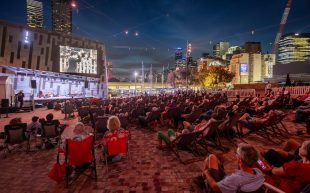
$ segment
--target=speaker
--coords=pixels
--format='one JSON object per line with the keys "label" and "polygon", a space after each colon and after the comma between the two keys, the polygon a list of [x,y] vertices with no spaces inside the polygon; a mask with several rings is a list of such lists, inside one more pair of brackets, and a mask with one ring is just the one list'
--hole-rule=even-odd
{"label": "speaker", "polygon": [[88,88],[89,87],[89,83],[90,82],[86,81],[84,83],[84,88]]}
{"label": "speaker", "polygon": [[4,108],[8,108],[9,106],[9,99],[2,99],[1,102],[1,107]]}
{"label": "speaker", "polygon": [[36,81],[37,80],[31,80],[31,87],[32,89],[36,89],[37,88]]}

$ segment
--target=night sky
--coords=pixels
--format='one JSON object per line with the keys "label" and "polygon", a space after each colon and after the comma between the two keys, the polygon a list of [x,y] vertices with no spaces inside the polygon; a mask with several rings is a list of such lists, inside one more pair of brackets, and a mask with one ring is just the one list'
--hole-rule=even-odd
{"label": "night sky", "polygon": [[[173,65],[174,55],[174,48],[179,47],[185,48],[187,39],[191,42],[193,47],[193,56],[198,59],[204,51],[212,54],[212,45],[219,41],[228,41],[233,45],[241,45],[247,41],[261,41],[263,45],[263,52],[271,51],[270,42],[274,42],[275,37],[287,0],[238,0],[234,1],[226,0],[107,0],[77,0],[78,8],[74,12],[73,16],[74,34],[100,40],[106,44],[108,60],[113,62],[113,76],[132,76],[134,70],[139,70],[142,61],[144,61],[146,71],[152,63],[160,72],[163,66]],[[310,32],[310,0],[293,0],[293,4],[284,33],[293,32]],[[10,1],[1,1],[0,12],[0,19],[26,25],[26,0],[12,0]],[[50,0],[43,0],[44,6],[44,24],[47,29],[51,29],[51,15]],[[129,31],[128,35],[124,34],[127,29]],[[135,36],[136,31],[140,34]],[[253,29],[255,33],[252,36]]]}

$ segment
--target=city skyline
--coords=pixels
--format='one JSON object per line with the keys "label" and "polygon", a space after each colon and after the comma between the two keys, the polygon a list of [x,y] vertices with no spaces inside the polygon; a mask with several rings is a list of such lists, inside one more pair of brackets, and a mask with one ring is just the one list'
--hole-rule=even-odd
{"label": "city skyline", "polygon": [[[136,0],[124,1],[126,0],[115,1],[107,0],[103,1],[95,0],[88,1],[84,0],[76,1],[77,7],[73,12],[73,34],[100,40],[106,44],[108,58],[113,64],[113,74],[122,75],[130,75],[135,70],[139,70],[143,60],[146,70],[152,63],[154,68],[162,69],[163,64],[173,66],[175,47],[181,47],[185,48],[187,39],[193,44],[193,53],[194,58],[200,57],[202,53],[207,52],[212,53],[212,49],[214,44],[220,41],[229,41],[231,46],[238,45],[242,45],[247,41],[258,41],[262,42],[263,52],[270,52],[273,43],[275,38],[283,11],[287,1],[285,0],[276,0],[272,2],[265,0],[252,2],[241,0],[235,3],[229,3],[230,1],[213,2],[195,1],[187,1],[183,0],[176,2],[171,1],[159,2],[147,2]],[[291,32],[310,32],[310,25],[306,22],[310,20],[310,13],[307,12],[310,2],[306,0],[301,0],[297,1],[293,1],[292,9],[284,30],[284,34]],[[12,22],[26,25],[26,1],[12,1],[4,3],[0,10],[0,19],[6,20]],[[44,20],[45,28],[51,29],[51,0],[42,0],[44,8]],[[12,10],[13,8],[17,10],[13,12],[6,10]]]}

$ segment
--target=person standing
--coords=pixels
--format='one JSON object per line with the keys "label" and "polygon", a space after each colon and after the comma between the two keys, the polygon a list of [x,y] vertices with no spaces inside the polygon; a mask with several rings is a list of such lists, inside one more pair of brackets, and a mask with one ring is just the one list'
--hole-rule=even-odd
{"label": "person standing", "polygon": [[20,91],[17,95],[17,100],[20,104],[20,110],[23,106],[24,99],[24,95],[23,91]]}

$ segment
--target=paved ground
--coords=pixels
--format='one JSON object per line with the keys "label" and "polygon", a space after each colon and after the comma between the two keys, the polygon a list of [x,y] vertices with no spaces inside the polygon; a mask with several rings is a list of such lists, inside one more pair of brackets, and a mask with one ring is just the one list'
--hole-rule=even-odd
{"label": "paved ground", "polygon": [[[73,193],[84,192],[104,193],[113,192],[176,192],[190,192],[190,182],[193,177],[199,175],[202,165],[202,161],[186,165],[181,164],[174,155],[167,151],[162,151],[157,149],[156,132],[144,130],[131,126],[130,129],[132,136],[130,144],[132,160],[124,160],[109,167],[112,173],[108,176],[104,165],[99,160],[97,165],[98,177],[97,182],[84,176],[80,176],[76,182],[71,185],[69,189],[65,189],[63,183],[58,184],[48,178],[47,174],[55,162],[55,150],[42,150],[26,153],[21,149],[12,152],[4,159],[0,157],[0,193],[20,193],[75,192]],[[60,112],[55,112],[51,110],[41,109],[37,109],[34,113],[10,114],[10,118],[21,116],[24,122],[29,122],[34,114],[42,117],[51,112],[64,123],[63,116]],[[220,152],[214,151],[214,153],[219,153],[224,157],[225,169],[230,173],[237,167],[234,156],[235,148],[225,141],[225,145],[231,148],[229,152],[224,154]],[[274,145],[264,139],[254,136],[248,136],[245,141],[255,145],[260,150],[275,147]],[[293,116],[291,115],[284,121],[292,134],[293,137],[300,141],[304,140],[305,137],[297,137],[293,136],[296,132],[296,128],[305,128],[304,124],[296,124],[292,122]],[[0,131],[2,131],[4,125],[10,120],[1,118],[0,121]],[[194,157],[190,154],[182,151],[181,155],[185,160]],[[66,123],[72,126],[78,119],[66,121]]]}

